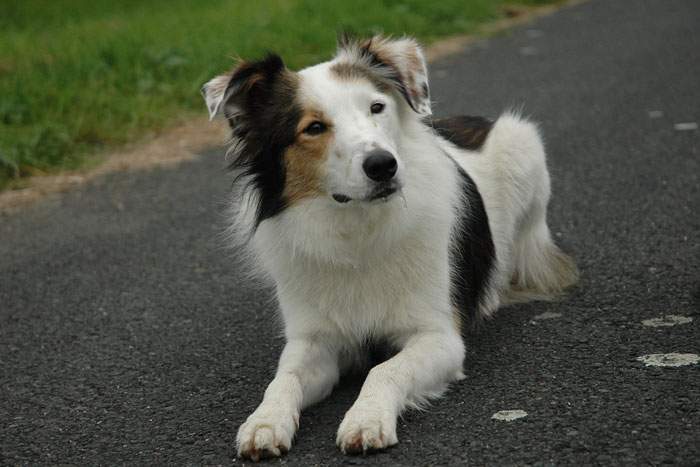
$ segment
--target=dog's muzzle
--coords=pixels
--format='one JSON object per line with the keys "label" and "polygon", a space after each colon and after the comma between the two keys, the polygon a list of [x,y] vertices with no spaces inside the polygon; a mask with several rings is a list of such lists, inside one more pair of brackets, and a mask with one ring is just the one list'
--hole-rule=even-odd
{"label": "dog's muzzle", "polygon": [[[373,201],[379,199],[387,199],[402,187],[395,177],[398,169],[398,164],[396,159],[389,151],[382,149],[375,149],[366,154],[362,167],[365,174],[373,183],[374,181],[370,194],[362,199],[364,201]],[[349,202],[353,199],[345,194],[335,193],[331,195],[335,201],[342,204]]]}

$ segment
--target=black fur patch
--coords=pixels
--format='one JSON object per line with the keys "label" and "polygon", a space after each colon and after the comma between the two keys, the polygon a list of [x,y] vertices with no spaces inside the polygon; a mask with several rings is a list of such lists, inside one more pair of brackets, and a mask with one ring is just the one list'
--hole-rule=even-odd
{"label": "black fur patch", "polygon": [[262,60],[243,64],[235,71],[228,86],[231,91],[229,100],[238,111],[232,115],[226,114],[238,146],[237,156],[229,168],[237,173],[234,183],[246,183],[246,189],[251,189],[257,192],[259,202],[257,208],[256,227],[264,220],[281,212],[287,206],[283,196],[285,184],[285,169],[283,157],[286,148],[293,144],[298,123],[302,115],[302,111],[296,100],[297,80],[295,75],[286,69],[280,57],[272,54]]}
{"label": "black fur patch", "polygon": [[463,324],[475,325],[480,321],[479,306],[489,282],[495,259],[495,249],[484,204],[476,185],[470,176],[455,162],[460,178],[464,201],[460,214],[460,218],[453,234],[450,252],[452,280],[451,285],[451,293],[452,303],[457,309],[461,316]]}
{"label": "black fur patch", "polygon": [[478,150],[482,147],[490,132],[493,126],[493,122],[483,117],[467,116],[455,116],[432,120],[432,125],[439,135],[461,148],[471,150]]}

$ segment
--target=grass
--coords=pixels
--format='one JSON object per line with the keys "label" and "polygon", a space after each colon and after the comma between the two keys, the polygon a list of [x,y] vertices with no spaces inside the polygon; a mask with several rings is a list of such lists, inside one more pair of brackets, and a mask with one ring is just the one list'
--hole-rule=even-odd
{"label": "grass", "polygon": [[[130,141],[205,111],[199,92],[202,82],[231,67],[232,56],[257,57],[271,49],[281,54],[292,69],[329,57],[333,50],[337,30],[345,29],[361,33],[411,34],[427,42],[442,36],[471,32],[480,24],[501,16],[502,0],[443,0],[435,3],[422,0],[255,0],[148,0],[0,0],[0,188],[30,175],[77,167],[98,159],[101,150]],[[508,4],[539,4],[550,0],[508,0]]]}

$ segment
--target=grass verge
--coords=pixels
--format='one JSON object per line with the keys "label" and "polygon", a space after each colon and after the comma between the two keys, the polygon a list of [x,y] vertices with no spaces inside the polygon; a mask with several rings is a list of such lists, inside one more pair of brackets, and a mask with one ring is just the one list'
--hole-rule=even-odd
{"label": "grass verge", "polygon": [[0,152],[0,188],[20,185],[24,177],[95,163],[103,151],[204,113],[199,90],[203,82],[231,66],[233,56],[256,57],[271,49],[281,54],[292,69],[329,57],[334,47],[336,31],[346,29],[361,33],[411,34],[428,43],[443,36],[473,32],[480,24],[504,16],[506,5],[529,5],[553,3],[549,0],[443,0],[437,3],[420,0],[361,0],[349,1],[289,0],[260,0],[253,2],[230,0],[149,0],[55,0],[27,0],[6,3],[0,16]]}

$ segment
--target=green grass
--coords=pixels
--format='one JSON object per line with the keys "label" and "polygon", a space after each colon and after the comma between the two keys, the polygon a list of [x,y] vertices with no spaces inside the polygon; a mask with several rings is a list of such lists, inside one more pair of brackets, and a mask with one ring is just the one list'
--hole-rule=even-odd
{"label": "green grass", "polygon": [[[445,0],[430,2],[423,0],[255,0],[0,0],[0,161],[0,188],[27,175],[77,167],[98,157],[102,149],[118,145],[205,111],[199,92],[202,83],[231,66],[233,56],[256,57],[271,49],[281,54],[290,68],[300,67],[328,57],[333,50],[337,30],[347,29],[359,33],[412,34],[427,42],[446,35],[472,32],[479,24],[498,17],[503,0]],[[506,3],[547,4],[548,0],[511,0]]]}

